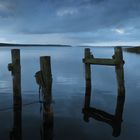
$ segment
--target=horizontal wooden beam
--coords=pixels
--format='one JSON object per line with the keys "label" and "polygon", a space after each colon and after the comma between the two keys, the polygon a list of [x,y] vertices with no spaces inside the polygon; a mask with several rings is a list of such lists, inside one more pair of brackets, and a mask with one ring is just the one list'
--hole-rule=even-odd
{"label": "horizontal wooden beam", "polygon": [[111,59],[97,58],[92,58],[94,59],[90,58],[83,59],[83,62],[86,63],[98,65],[104,65],[115,66],[117,64],[115,59]]}

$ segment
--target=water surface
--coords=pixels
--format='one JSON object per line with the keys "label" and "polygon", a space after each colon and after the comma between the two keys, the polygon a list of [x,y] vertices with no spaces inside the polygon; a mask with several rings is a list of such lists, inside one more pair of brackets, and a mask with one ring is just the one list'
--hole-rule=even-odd
{"label": "water surface", "polygon": [[[21,47],[21,56],[22,78],[22,95],[23,99],[22,122],[22,139],[25,140],[31,139],[40,140],[44,138],[44,135],[48,136],[49,135],[53,136],[49,139],[56,140],[77,140],[75,139],[84,140],[91,140],[95,139],[99,140],[106,139],[111,140],[116,139],[120,140],[129,139],[127,140],[137,139],[140,135],[139,131],[140,129],[140,123],[139,116],[140,112],[139,108],[140,104],[140,97],[139,93],[140,89],[140,55],[136,54],[128,53],[124,52],[124,57],[125,63],[124,67],[126,98],[125,96],[125,101],[123,113],[123,121],[121,127],[121,131],[120,136],[116,137],[112,136],[112,127],[106,123],[99,121],[95,119],[91,118],[88,123],[84,121],[82,111],[85,95],[84,63],[83,65],[82,60],[84,53],[84,48],[76,47],[69,48],[57,47],[31,47],[27,48]],[[92,68],[92,87],[91,106],[105,111],[109,113],[114,114],[116,106],[117,98],[117,86],[115,70],[114,66],[97,66],[93,65]],[[2,47],[4,48],[0,48],[0,122],[1,126],[0,131],[0,139],[5,140],[10,140],[11,132],[14,126],[12,105],[13,101],[12,93],[12,78],[10,73],[7,68],[8,63],[11,63],[11,54],[10,52],[11,48],[6,48]],[[39,60],[39,56],[47,56],[47,55],[51,56],[53,80],[53,85],[52,89],[53,99],[52,103],[53,111],[53,126],[45,130],[43,128],[43,118],[42,113],[40,110],[40,105],[38,102],[38,86],[36,83],[34,75],[40,69]],[[113,48],[90,48],[95,57],[111,58],[114,52]]]}

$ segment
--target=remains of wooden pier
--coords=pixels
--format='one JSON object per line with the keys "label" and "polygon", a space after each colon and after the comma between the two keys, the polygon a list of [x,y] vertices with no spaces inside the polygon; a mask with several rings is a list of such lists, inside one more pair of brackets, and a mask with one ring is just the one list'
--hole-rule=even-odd
{"label": "remains of wooden pier", "polygon": [[[123,111],[125,96],[124,76],[124,71],[123,67],[124,63],[122,49],[121,47],[117,47],[115,48],[114,49],[114,54],[111,59],[101,58],[94,58],[94,57],[91,53],[89,48],[86,48],[85,51],[85,57],[83,60],[83,61],[85,64],[85,75],[86,85],[84,107],[82,111],[83,111],[84,115],[84,119],[87,123],[88,122],[90,117],[100,121],[105,122],[112,126],[113,130],[113,136],[117,137],[118,136],[119,136],[121,131],[121,127]],[[108,113],[102,110],[97,109],[93,107],[90,107],[91,93],[91,67],[92,63],[94,65],[100,65],[115,66],[116,75],[118,86],[118,94],[117,98],[116,109],[114,115]]]}
{"label": "remains of wooden pier", "polygon": [[22,138],[22,104],[21,87],[21,73],[20,56],[20,50],[18,49],[12,49],[11,52],[12,59],[12,63],[8,64],[8,70],[11,71],[12,76],[13,80],[13,127],[10,133],[10,140],[21,140]]}
{"label": "remains of wooden pier", "polygon": [[114,50],[114,54],[111,59],[103,58],[94,58],[93,54],[91,53],[89,48],[86,48],[85,51],[85,56],[84,56],[85,58],[83,59],[83,63],[85,63],[85,75],[86,85],[91,86],[91,65],[100,65],[115,66],[116,74],[117,81],[118,85],[118,90],[123,92],[119,92],[119,95],[122,96],[124,89],[124,71],[123,67],[124,63],[122,49],[121,47],[115,47]]}
{"label": "remains of wooden pier", "polygon": [[13,80],[13,95],[14,103],[14,107],[20,108],[22,107],[22,103],[21,90],[21,72],[20,57],[20,50],[18,49],[12,49],[11,52],[12,59],[12,63],[8,64],[8,70],[11,71]]}
{"label": "remains of wooden pier", "polygon": [[[118,137],[120,135],[121,131],[121,126],[123,118],[123,112],[124,106],[125,96],[118,96],[117,99],[116,107],[115,112],[114,114],[111,114],[103,110],[98,109],[94,107],[91,107],[90,104],[90,99],[91,97],[87,95],[90,93],[86,93],[85,98],[85,105],[82,111],[84,115],[84,120],[87,122],[89,122],[89,118],[92,118],[99,121],[104,122],[108,124],[112,127],[113,131],[112,134],[114,137]],[[90,92],[90,89],[89,91],[87,90],[86,92]]]}
{"label": "remains of wooden pier", "polygon": [[[101,121],[106,122],[112,126],[114,135],[117,136],[120,134],[124,103],[125,96],[124,75],[124,71],[123,67],[124,63],[122,49],[121,47],[118,47],[114,48],[114,54],[111,59],[107,58],[95,58],[88,47],[85,50],[85,55],[83,61],[85,65],[85,74],[86,84],[85,101],[83,110],[84,116],[84,118],[87,122],[89,119],[89,117],[95,118]],[[112,115],[108,113],[98,109],[90,107],[91,87],[91,65],[100,65],[115,66],[116,76],[117,81],[118,85],[118,92],[117,103],[115,113],[116,114]],[[44,56],[40,57],[40,71],[38,71],[35,75],[37,84],[38,84],[41,90],[42,99],[41,103],[43,104],[43,119],[42,136],[44,140],[47,139],[52,139],[53,135],[53,110],[51,106],[52,98],[52,78],[51,61],[51,57],[49,56]],[[11,134],[11,139],[20,140],[22,139],[22,106],[21,85],[21,75],[20,54],[20,50],[18,49],[12,49],[11,52],[12,57],[12,61],[8,66],[8,70],[11,71],[13,80],[13,128]]]}
{"label": "remains of wooden pier", "polygon": [[53,138],[53,109],[51,105],[52,99],[52,80],[51,63],[51,57],[49,56],[43,56],[41,57],[40,58],[40,71],[38,71],[35,75],[36,81],[40,88],[41,89],[42,101],[41,103],[43,104],[43,122],[41,132],[42,139],[45,140],[47,139],[52,140]]}
{"label": "remains of wooden pier", "polygon": [[[52,81],[51,62],[51,57],[49,56],[44,56],[40,57],[40,71],[37,72],[35,76],[36,78],[36,80],[41,89],[42,101],[41,103],[43,104],[43,112],[42,117],[43,115],[43,121],[41,133],[41,137],[45,140],[46,139],[52,139],[53,137],[53,111],[51,106],[52,96]],[[11,131],[10,132],[10,139],[13,140],[21,140],[22,138],[22,105],[21,86],[21,74],[20,55],[20,50],[18,49],[13,49],[11,50],[12,62],[8,64],[8,70],[11,71],[12,76],[13,80],[13,127]]]}
{"label": "remains of wooden pier", "polygon": [[43,98],[43,101],[47,103],[51,102],[52,98],[52,91],[51,93],[52,89],[52,79],[51,64],[51,57],[49,56],[43,56],[41,57],[40,58],[40,71],[36,72],[35,77],[36,77],[36,81],[39,86],[40,87]]}

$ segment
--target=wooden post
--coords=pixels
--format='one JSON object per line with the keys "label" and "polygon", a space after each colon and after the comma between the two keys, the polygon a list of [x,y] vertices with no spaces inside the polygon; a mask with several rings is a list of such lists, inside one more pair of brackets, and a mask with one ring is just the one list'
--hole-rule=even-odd
{"label": "wooden post", "polygon": [[14,102],[13,104],[14,108],[20,108],[22,107],[22,103],[21,90],[21,73],[20,58],[20,50],[18,49],[12,49],[11,51],[12,59],[12,63],[8,64],[8,68],[10,72],[11,71],[12,72],[13,80],[13,98]]}
{"label": "wooden post", "polygon": [[43,108],[43,118],[42,129],[42,133],[41,134],[42,140],[53,140],[53,129],[54,123],[53,110],[51,106],[52,105],[49,105],[47,106],[48,110],[46,112],[46,108],[44,105]]}
{"label": "wooden post", "polygon": [[[90,105],[91,91],[91,64],[86,62],[86,60],[91,59],[89,58],[93,58],[93,55],[91,55],[90,48],[85,48],[85,52],[83,61],[85,64],[85,76],[86,86],[85,90],[86,88],[85,95],[85,99],[84,104],[83,113],[89,109]],[[87,123],[89,120],[89,119],[88,115],[84,114],[84,119]]]}
{"label": "wooden post", "polygon": [[115,50],[115,54],[116,66],[115,67],[116,71],[116,75],[118,86],[118,90],[119,96],[124,96],[124,91],[125,93],[124,89],[125,91],[124,80],[124,71],[123,67],[124,63],[123,58],[122,48],[120,47],[116,47]]}
{"label": "wooden post", "polygon": [[8,70],[11,71],[13,79],[13,128],[11,133],[10,134],[10,139],[13,140],[21,140],[22,138],[22,114],[21,116],[22,112],[22,105],[21,88],[21,74],[20,57],[20,50],[18,49],[12,49],[11,52],[12,59],[12,63],[8,64]]}
{"label": "wooden post", "polygon": [[42,134],[43,140],[47,140],[45,139],[52,140],[53,138],[53,108],[51,107],[52,95],[52,79],[51,64],[51,60],[50,56],[44,56],[40,57],[40,66],[42,78],[42,82],[41,83],[43,82],[42,87],[41,85],[43,97],[44,102],[43,103],[43,130]]}
{"label": "wooden post", "polygon": [[52,100],[52,79],[51,64],[51,60],[50,56],[44,56],[40,57],[40,66],[42,78],[43,83],[42,85],[42,89],[43,99],[45,103],[44,104],[44,111],[47,112],[45,113],[50,112],[50,103]]}
{"label": "wooden post", "polygon": [[[85,63],[85,77],[86,81],[91,81],[91,68],[89,63]],[[91,55],[90,50],[91,49],[87,48],[85,50],[85,60],[91,58]]]}
{"label": "wooden post", "polygon": [[[85,61],[85,74],[86,88],[86,96],[89,96],[90,99],[91,93],[91,67],[90,63],[86,63]],[[84,57],[83,63],[85,59],[86,62],[86,59],[92,58],[91,57],[91,55],[90,50],[91,49],[87,48],[86,47],[84,56],[85,58]],[[85,105],[86,107],[86,104]]]}

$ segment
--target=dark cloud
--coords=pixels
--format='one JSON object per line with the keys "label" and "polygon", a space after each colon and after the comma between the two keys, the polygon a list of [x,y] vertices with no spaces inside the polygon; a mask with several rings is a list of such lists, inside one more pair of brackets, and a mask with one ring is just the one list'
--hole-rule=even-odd
{"label": "dark cloud", "polygon": [[[68,33],[74,36],[74,34],[81,34],[80,38],[86,38],[86,33],[90,32],[89,40],[94,40],[92,36],[96,39],[103,34],[110,33],[103,39],[108,40],[113,40],[116,38],[120,37],[121,31],[114,29],[120,29],[124,28],[125,32],[129,32],[129,34],[125,34],[126,38],[122,37],[124,39],[128,38],[134,34],[138,34],[136,30],[140,29],[139,23],[140,21],[140,0],[29,0],[0,0],[0,27],[10,32],[28,34],[48,34],[57,33],[66,34]],[[9,27],[7,23],[10,23]],[[118,36],[116,35],[118,32]]]}
{"label": "dark cloud", "polygon": [[[24,16],[21,20],[21,25],[25,24],[25,30],[29,33],[48,33],[52,32],[56,33],[61,32],[79,32],[92,31],[97,30],[101,28],[106,28],[126,25],[129,20],[133,18],[135,18],[140,15],[139,9],[140,7],[140,1],[136,0],[126,0],[122,1],[118,0],[112,2],[112,0],[104,0],[100,1],[94,0],[83,0],[75,2],[74,0],[60,1],[52,0],[54,1],[39,1],[37,0],[28,4],[25,2],[26,0],[22,3],[22,9],[19,5],[21,15],[19,13],[18,18],[22,18],[20,16]],[[85,5],[81,5],[81,3],[83,4]],[[23,10],[26,9],[25,11]]]}

